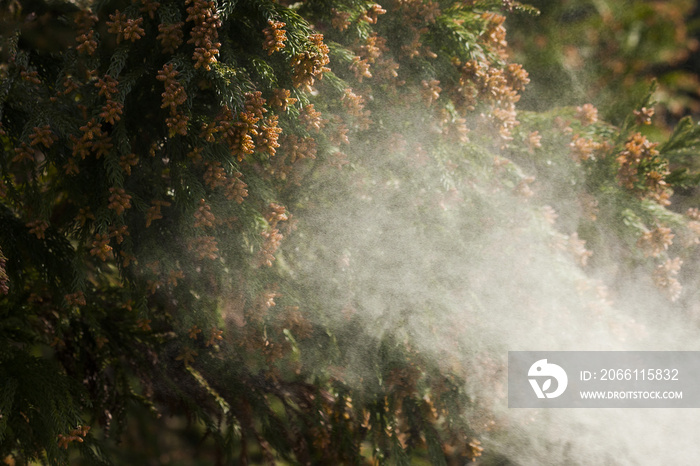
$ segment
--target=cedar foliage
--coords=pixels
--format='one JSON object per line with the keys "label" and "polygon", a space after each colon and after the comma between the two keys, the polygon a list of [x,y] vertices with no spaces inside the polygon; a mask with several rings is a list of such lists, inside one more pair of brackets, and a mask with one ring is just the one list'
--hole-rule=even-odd
{"label": "cedar foliage", "polygon": [[[109,1],[11,4],[3,13],[0,191],[1,306],[0,333],[0,456],[19,463],[137,464],[148,460],[186,464],[290,463],[295,464],[407,464],[415,457],[437,464],[454,464],[481,456],[480,437],[493,427],[488,410],[471,401],[463,385],[469,371],[448,362],[438,363],[411,340],[401,323],[421,307],[435,320],[446,318],[435,303],[398,295],[388,331],[376,334],[359,317],[371,305],[356,297],[377,285],[369,279],[317,281],[308,264],[337,263],[337,244],[317,245],[307,241],[324,223],[314,223],[314,214],[339,204],[350,211],[358,203],[397,195],[390,182],[407,184],[416,195],[395,212],[423,219],[414,226],[442,251],[451,249],[455,230],[469,232],[459,248],[477,250],[490,228],[538,224],[556,208],[568,229],[567,214],[587,203],[593,213],[574,231],[563,234],[547,225],[541,239],[585,268],[592,251],[626,245],[615,258],[641,267],[670,300],[680,299],[679,256],[691,252],[699,232],[697,210],[685,216],[668,210],[672,178],[691,184],[693,173],[669,170],[667,157],[681,157],[698,144],[700,129],[685,121],[667,143],[656,145],[637,132],[646,122],[651,102],[644,100],[619,128],[597,121],[592,106],[518,115],[514,107],[529,78],[521,66],[509,62],[504,23],[505,15],[533,13],[514,1],[390,1],[381,6],[366,1],[279,3],[263,1]],[[460,279],[427,264],[436,283],[452,283]],[[533,197],[533,177],[557,180]],[[595,228],[597,217],[617,224],[612,233]],[[350,371],[359,340],[364,368]],[[689,237],[687,248],[673,243],[671,229]],[[400,231],[386,256],[402,255]],[[378,266],[391,270],[392,258],[376,258]],[[559,153],[554,164],[542,156]]]}
{"label": "cedar foliage", "polygon": [[[693,0],[602,2],[584,0],[575,2],[554,2],[538,1],[528,2],[542,12],[537,18],[524,16],[514,17],[509,27],[509,36],[513,45],[514,53],[531,75],[532,83],[524,93],[521,108],[544,109],[554,103],[558,105],[577,105],[581,102],[591,102],[599,108],[606,121],[622,122],[626,112],[646,94],[651,81],[659,82],[654,97],[658,102],[655,108],[657,115],[654,124],[658,126],[672,126],[685,115],[698,116],[698,70],[697,66],[698,32],[697,18],[700,11]],[[548,99],[538,99],[545,92]]]}

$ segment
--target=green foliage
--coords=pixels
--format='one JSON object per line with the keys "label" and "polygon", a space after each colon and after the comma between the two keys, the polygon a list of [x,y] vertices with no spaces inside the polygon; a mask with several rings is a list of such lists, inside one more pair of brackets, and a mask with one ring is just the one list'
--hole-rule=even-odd
{"label": "green foliage", "polygon": [[543,110],[552,105],[579,105],[588,101],[597,106],[606,120],[621,124],[628,113],[644,96],[651,81],[656,79],[660,85],[654,97],[661,103],[655,108],[660,117],[655,124],[662,127],[673,124],[684,115],[697,115],[698,108],[697,89],[697,64],[693,58],[697,45],[697,4],[691,0],[676,0],[664,2],[644,1],[604,1],[586,0],[573,2],[530,1],[541,13],[539,17],[513,16],[509,25],[510,38],[516,57],[531,74],[533,83],[523,95],[523,106],[532,109]]}
{"label": "green foliage", "polygon": [[[389,1],[384,7],[368,1],[278,3],[265,1],[102,1],[87,5],[40,3],[8,8],[2,46],[0,132],[0,457],[20,462],[78,463],[267,464],[406,464],[423,459],[433,464],[454,464],[479,457],[495,414],[472,397],[464,380],[490,389],[501,366],[453,331],[465,327],[451,301],[463,299],[474,333],[497,299],[474,270],[511,228],[526,233],[503,249],[527,248],[535,256],[560,258],[570,282],[588,265],[603,268],[616,259],[638,266],[670,300],[679,300],[680,284],[671,254],[691,255],[698,219],[668,210],[672,184],[688,186],[695,180],[689,158],[698,140],[697,126],[683,120],[667,143],[656,145],[641,135],[650,96],[618,127],[595,120],[593,107],[519,114],[514,107],[529,80],[521,66],[510,62],[502,13],[532,11],[516,2]],[[670,228],[689,237],[689,245],[672,244]],[[561,214],[556,228],[550,220],[553,208]]]}

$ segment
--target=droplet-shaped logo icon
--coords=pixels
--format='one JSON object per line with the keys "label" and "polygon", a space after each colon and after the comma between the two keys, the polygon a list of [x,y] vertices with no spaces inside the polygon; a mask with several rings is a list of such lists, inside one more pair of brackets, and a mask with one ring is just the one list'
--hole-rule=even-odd
{"label": "droplet-shaped logo icon", "polygon": [[[566,373],[563,368],[555,364],[548,363],[546,359],[542,359],[535,362],[530,368],[528,372],[528,377],[536,377],[528,379],[534,391],[538,398],[555,398],[561,395],[566,389],[568,382],[568,378]],[[553,378],[557,382],[555,390],[550,392]],[[538,379],[544,379],[541,386]]]}

